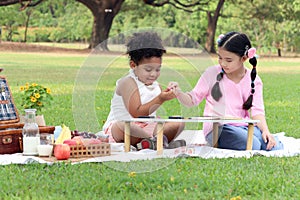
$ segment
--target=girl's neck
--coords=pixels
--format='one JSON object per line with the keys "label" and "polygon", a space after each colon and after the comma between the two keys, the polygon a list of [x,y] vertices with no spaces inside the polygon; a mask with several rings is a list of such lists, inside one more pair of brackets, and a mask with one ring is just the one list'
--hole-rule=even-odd
{"label": "girl's neck", "polygon": [[231,80],[236,83],[238,83],[242,80],[246,73],[246,69],[244,66],[240,68],[240,69],[233,72],[229,74],[226,74],[227,78]]}

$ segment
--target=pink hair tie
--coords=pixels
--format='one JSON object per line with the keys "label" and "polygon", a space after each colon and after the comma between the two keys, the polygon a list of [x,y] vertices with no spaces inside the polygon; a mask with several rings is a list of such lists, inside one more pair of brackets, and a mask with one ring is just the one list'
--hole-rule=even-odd
{"label": "pink hair tie", "polygon": [[223,34],[221,34],[218,36],[217,43],[220,43],[222,39],[225,35]]}
{"label": "pink hair tie", "polygon": [[249,59],[250,57],[250,59],[254,57],[256,53],[256,48],[250,47],[252,48],[248,49],[247,53],[248,57]]}

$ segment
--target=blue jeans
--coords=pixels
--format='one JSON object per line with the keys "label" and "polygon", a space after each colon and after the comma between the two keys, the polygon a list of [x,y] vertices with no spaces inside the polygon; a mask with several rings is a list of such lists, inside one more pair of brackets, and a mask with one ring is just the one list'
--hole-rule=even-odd
{"label": "blue jeans", "polygon": [[[224,124],[226,125],[219,126],[218,147],[219,148],[237,150],[245,150],[246,148],[248,132],[248,127],[246,126],[235,126]],[[262,134],[261,130],[257,127],[255,125],[254,130],[253,141],[252,150],[266,150],[267,145],[268,144],[263,141]],[[274,146],[271,150],[271,151],[276,150],[282,150],[283,148],[283,144],[277,139],[279,138],[275,136],[276,146]],[[212,132],[210,132],[206,137],[207,142],[212,146]]]}

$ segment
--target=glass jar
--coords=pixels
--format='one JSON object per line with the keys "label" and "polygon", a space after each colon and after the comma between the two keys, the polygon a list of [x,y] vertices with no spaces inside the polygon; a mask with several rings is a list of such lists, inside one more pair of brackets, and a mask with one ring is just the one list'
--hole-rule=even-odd
{"label": "glass jar", "polygon": [[23,127],[22,133],[23,137],[23,155],[38,155],[38,152],[37,147],[40,143],[40,137],[38,125],[37,126],[35,115],[36,109],[25,109],[25,123]]}

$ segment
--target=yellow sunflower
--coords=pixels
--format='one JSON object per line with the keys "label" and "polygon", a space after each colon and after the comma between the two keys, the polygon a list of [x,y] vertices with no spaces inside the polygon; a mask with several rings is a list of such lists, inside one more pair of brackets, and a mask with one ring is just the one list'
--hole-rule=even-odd
{"label": "yellow sunflower", "polygon": [[34,97],[37,99],[40,98],[40,94],[38,93],[34,93]]}
{"label": "yellow sunflower", "polygon": [[33,96],[30,97],[31,101],[32,102],[36,102],[38,100]]}
{"label": "yellow sunflower", "polygon": [[51,90],[48,88],[47,87],[46,92],[49,94],[51,94]]}

